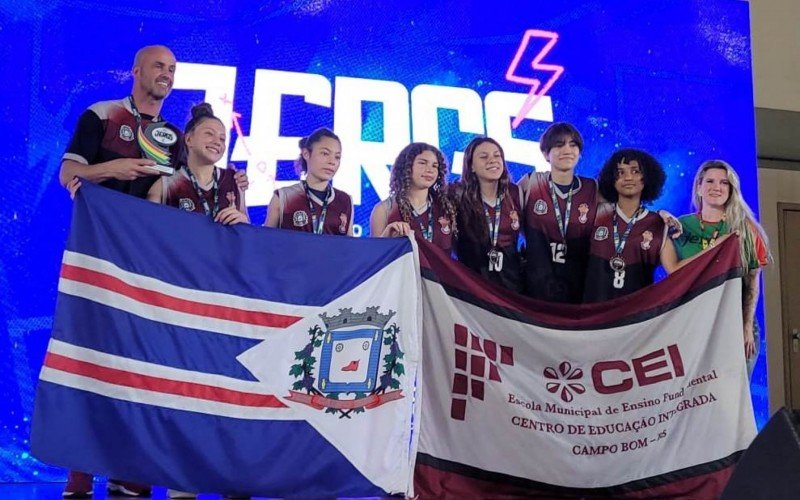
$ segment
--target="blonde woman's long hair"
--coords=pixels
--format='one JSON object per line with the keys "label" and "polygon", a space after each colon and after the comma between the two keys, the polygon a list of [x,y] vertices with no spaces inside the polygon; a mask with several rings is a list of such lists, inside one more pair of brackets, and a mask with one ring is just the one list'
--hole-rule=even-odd
{"label": "blonde woman's long hair", "polygon": [[720,169],[725,171],[729,185],[729,196],[725,204],[725,220],[730,232],[738,231],[740,239],[740,255],[742,262],[742,266],[746,268],[749,262],[753,260],[757,261],[756,246],[753,233],[761,237],[767,249],[769,262],[773,261],[769,248],[769,241],[763,228],[755,218],[754,214],[743,198],[741,191],[741,185],[738,175],[730,164],[721,160],[709,160],[700,165],[696,173],[694,181],[693,205],[698,212],[702,213],[702,199],[700,193],[700,187],[707,171],[711,169]]}

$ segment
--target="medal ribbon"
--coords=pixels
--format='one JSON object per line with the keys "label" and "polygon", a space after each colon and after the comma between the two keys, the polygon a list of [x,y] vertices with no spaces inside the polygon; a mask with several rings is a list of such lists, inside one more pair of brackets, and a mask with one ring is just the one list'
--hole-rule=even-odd
{"label": "medal ribbon", "polygon": [[494,216],[493,221],[485,202],[484,205],[484,212],[489,231],[490,244],[490,248],[496,248],[499,234],[502,205],[503,197],[502,195],[496,198],[494,209]]}
{"label": "medal ribbon", "polygon": [[429,242],[432,242],[433,238],[433,204],[432,199],[429,195],[427,202],[428,206],[427,211],[427,216],[428,218],[427,229],[423,224],[418,215],[422,215],[417,213],[414,210],[414,217],[417,222],[418,223],[423,234],[424,239]]}
{"label": "medal ribbon", "polygon": [[203,206],[204,212],[205,214],[213,219],[219,211],[219,191],[216,166],[214,168],[212,175],[212,183],[213,201],[214,205],[212,210],[207,201],[203,191],[200,187],[196,178],[189,167],[185,165],[185,170],[194,187],[198,197]]}
{"label": "medal ribbon", "polygon": [[615,204],[615,208],[612,221],[613,231],[613,238],[615,251],[615,255],[619,257],[622,253],[632,230],[638,218],[643,211],[643,207],[639,206],[630,221],[625,231],[620,239],[617,222],[617,207]]}
{"label": "medal ribbon", "polygon": [[317,217],[315,207],[311,197],[310,189],[307,182],[303,180],[303,186],[306,194],[312,221],[312,229],[315,234],[322,234],[322,233],[327,212],[328,204],[331,197],[332,189],[330,182],[327,184],[325,192],[325,198],[323,201],[322,207],[319,219]]}
{"label": "medal ribbon", "polygon": [[557,224],[560,234],[561,234],[563,243],[566,244],[566,236],[568,228],[571,211],[572,203],[574,180],[572,185],[570,187],[565,208],[565,213],[563,219],[557,198],[555,185],[553,182],[551,177],[549,177],[548,181]]}

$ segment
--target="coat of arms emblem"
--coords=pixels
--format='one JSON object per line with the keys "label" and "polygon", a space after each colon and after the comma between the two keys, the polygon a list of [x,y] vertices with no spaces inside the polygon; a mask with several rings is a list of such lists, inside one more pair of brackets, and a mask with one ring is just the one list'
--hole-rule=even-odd
{"label": "coat of arms emblem", "polygon": [[296,363],[290,368],[289,374],[297,379],[292,386],[288,400],[304,404],[344,418],[404,397],[397,377],[404,375],[403,356],[398,340],[399,328],[396,323],[388,324],[396,312],[380,313],[378,307],[368,307],[364,312],[354,313],[351,308],[340,309],[336,316],[328,316],[326,312],[320,315],[324,329],[318,324],[308,330],[310,340],[302,350],[295,352]]}

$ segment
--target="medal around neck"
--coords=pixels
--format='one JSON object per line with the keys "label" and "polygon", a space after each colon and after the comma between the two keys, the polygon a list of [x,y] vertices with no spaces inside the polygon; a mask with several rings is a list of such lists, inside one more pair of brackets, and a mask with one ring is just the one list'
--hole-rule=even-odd
{"label": "medal around neck", "polygon": [[624,259],[620,256],[614,256],[609,260],[609,264],[612,270],[616,272],[619,272],[624,270],[626,266]]}
{"label": "medal around neck", "polygon": [[502,271],[504,254],[493,247],[488,253],[489,265],[489,271],[500,272]]}
{"label": "medal around neck", "polygon": [[178,142],[178,135],[162,121],[151,123],[142,131],[141,127],[139,128],[138,139],[138,143],[145,157],[153,160],[156,164],[153,168],[163,175],[172,175],[175,171],[171,164],[171,154],[168,148]]}

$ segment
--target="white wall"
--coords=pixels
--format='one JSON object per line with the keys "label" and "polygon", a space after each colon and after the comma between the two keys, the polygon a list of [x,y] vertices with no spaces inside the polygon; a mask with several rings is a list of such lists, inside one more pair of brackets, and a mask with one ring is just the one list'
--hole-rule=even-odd
{"label": "white wall", "polygon": [[[755,96],[755,107],[800,113],[800,0],[749,0],[750,10]],[[770,408],[773,412],[785,404],[784,362],[780,280],[780,262],[777,219],[777,206],[779,202],[800,203],[800,171],[796,170],[797,164],[774,162],[759,160],[759,192],[761,221],[770,239],[775,262],[763,271],[767,341],[767,362]],[[795,124],[799,121],[792,116],[784,116],[785,123],[771,123],[775,117],[762,114],[767,123],[758,123],[760,142],[758,152],[764,156],[796,159],[792,137],[800,138],[800,126],[795,134],[785,129],[787,123]]]}
{"label": "white wall", "polygon": [[[760,197],[760,210],[761,222],[770,240],[770,245],[775,262],[763,270],[763,292],[765,296],[765,307],[768,377],[770,409],[772,413],[785,404],[784,363],[780,279],[780,251],[778,239],[777,203],[800,203],[800,170],[780,170],[776,168],[786,168],[792,165],[782,165],[778,162],[761,161],[758,173]],[[773,168],[762,168],[767,165]]]}
{"label": "white wall", "polygon": [[753,58],[753,64],[755,76],[755,107],[795,111],[800,111],[800,0],[749,0],[750,6]]}

